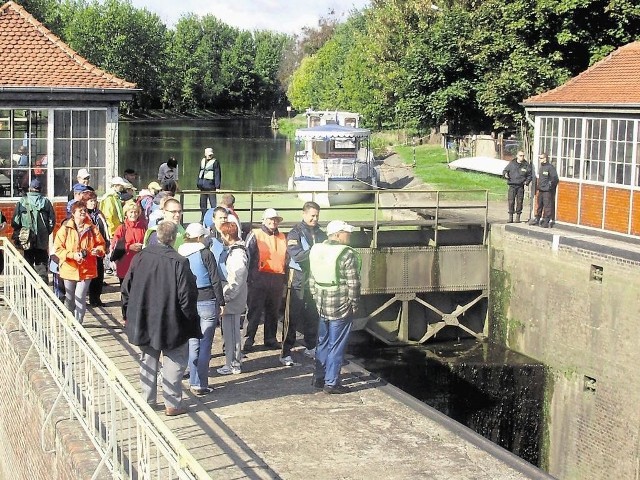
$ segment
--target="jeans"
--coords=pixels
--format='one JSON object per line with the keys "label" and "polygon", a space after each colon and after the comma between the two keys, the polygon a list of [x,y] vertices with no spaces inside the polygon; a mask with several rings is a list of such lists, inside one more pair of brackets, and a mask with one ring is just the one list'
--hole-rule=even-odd
{"label": "jeans", "polygon": [[339,385],[339,376],[348,339],[352,324],[352,316],[350,315],[342,319],[336,320],[328,320],[324,317],[320,317],[318,329],[318,342],[316,348],[315,378],[319,380],[324,379],[325,386],[334,386]]}
{"label": "jeans", "polygon": [[218,305],[215,299],[197,301],[197,311],[200,317],[200,325],[203,336],[202,340],[193,338],[189,339],[189,356],[188,363],[190,375],[190,385],[197,388],[208,388],[208,376],[213,340],[218,318]]}
{"label": "jeans", "polygon": [[90,283],[90,279],[78,281],[64,279],[65,293],[65,307],[70,311],[75,313],[75,318],[78,323],[82,324],[86,309],[86,298]]}

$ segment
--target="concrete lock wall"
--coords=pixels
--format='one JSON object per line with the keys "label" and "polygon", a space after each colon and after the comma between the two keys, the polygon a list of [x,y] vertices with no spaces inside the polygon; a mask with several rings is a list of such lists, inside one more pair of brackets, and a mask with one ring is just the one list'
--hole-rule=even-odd
{"label": "concrete lock wall", "polygon": [[640,349],[638,342],[640,299],[640,264],[561,245],[554,252],[551,240],[537,239],[505,231],[505,225],[492,225],[490,241],[490,275],[489,334],[492,339],[546,364],[548,369],[545,414],[546,418],[543,468],[560,479],[639,478],[638,467],[640,416],[640,376],[637,369],[640,364]]}
{"label": "concrete lock wall", "polygon": [[[63,398],[58,402],[50,419],[45,421],[55,402],[59,390],[45,368],[41,366],[36,352],[28,350],[32,343],[24,332],[19,331],[14,318],[5,323],[10,313],[5,309],[1,309],[4,328],[0,334],[0,357],[3,365],[0,371],[0,383],[3,387],[0,405],[0,478],[47,480],[90,479],[99,464],[100,458],[78,422],[70,419],[69,409]],[[102,468],[98,478],[111,478],[107,468]]]}

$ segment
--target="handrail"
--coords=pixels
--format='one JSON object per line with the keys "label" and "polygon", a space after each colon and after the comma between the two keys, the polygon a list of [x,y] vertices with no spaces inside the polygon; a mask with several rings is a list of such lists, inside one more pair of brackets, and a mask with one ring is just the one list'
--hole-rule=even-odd
{"label": "handrail", "polygon": [[27,263],[15,247],[5,238],[0,238],[5,260],[2,297],[10,310],[8,321],[14,316],[40,356],[41,364],[46,367],[60,391],[58,401],[62,396],[69,405],[72,416],[80,423],[102,458],[93,477],[106,465],[114,478],[124,479],[133,478],[149,479],[154,478],[205,479],[211,478],[149,405],[86,331],[56,297],[50,289]]}

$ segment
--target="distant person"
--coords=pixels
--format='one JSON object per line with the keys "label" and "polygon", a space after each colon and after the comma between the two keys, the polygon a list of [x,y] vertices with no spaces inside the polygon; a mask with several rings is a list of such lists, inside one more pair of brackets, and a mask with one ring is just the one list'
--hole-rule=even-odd
{"label": "distant person", "polygon": [[178,179],[179,181],[178,163],[175,157],[169,157],[169,159],[164,163],[160,165],[158,172],[158,182],[161,186],[168,182],[173,182],[177,185]]}
{"label": "distant person", "polygon": [[517,154],[516,158],[510,161],[503,171],[503,175],[507,182],[509,187],[508,194],[508,222],[513,224],[515,212],[515,223],[519,223],[523,207],[524,188],[529,185],[532,179],[532,172],[531,165],[526,161],[524,151],[520,150]]}
{"label": "distant person", "polygon": [[203,219],[207,209],[207,198],[212,209],[217,206],[216,191],[220,188],[221,180],[221,171],[220,164],[214,156],[212,148],[206,148],[204,152],[204,158],[201,159],[199,172],[197,182],[197,188],[202,192],[214,192],[212,193],[201,193],[200,198],[201,220]]}
{"label": "distant person", "polygon": [[[68,200],[74,199],[74,192],[77,191],[86,191],[84,190],[94,191],[94,187],[91,187],[90,182],[91,176],[89,171],[85,168],[82,168],[77,171],[76,181],[68,195]],[[82,185],[84,188],[79,187]]]}
{"label": "distant person", "polygon": [[267,349],[278,350],[282,347],[276,338],[278,317],[283,294],[287,261],[286,238],[284,234],[278,230],[278,226],[283,219],[274,208],[268,208],[264,211],[262,226],[251,231],[246,242],[249,255],[249,264],[248,283],[249,287],[247,320],[248,324],[245,333],[244,352],[250,352],[254,350],[255,336],[261,320],[264,314],[264,344]]}
{"label": "distant person", "polygon": [[242,226],[240,221],[239,216],[235,210],[235,202],[236,200],[234,195],[230,193],[225,193],[222,197],[220,205],[227,209],[228,215],[228,220],[233,222],[237,224],[239,233],[241,238],[243,233],[242,230]]}
{"label": "distant person", "polygon": [[129,168],[124,170],[123,178],[129,182],[135,189],[138,189],[139,176],[138,173],[133,169]]}
{"label": "distant person", "polygon": [[548,155],[542,152],[539,156],[540,164],[538,168],[536,185],[537,193],[537,203],[535,216],[529,223],[533,225],[538,225],[543,228],[550,228],[555,209],[555,193],[559,178],[556,169],[548,160]]}
{"label": "distant person", "polygon": [[287,235],[287,250],[290,258],[283,326],[283,344],[280,362],[286,366],[294,365],[291,352],[296,340],[296,331],[300,330],[304,334],[305,355],[314,358],[317,338],[318,324],[318,314],[314,300],[309,289],[309,255],[311,247],[315,244],[324,242],[327,238],[318,225],[320,213],[320,206],[314,202],[307,202],[303,205],[302,214],[302,221],[293,227]]}
{"label": "distant person", "polygon": [[312,383],[315,388],[322,388],[326,394],[348,393],[348,389],[341,385],[339,376],[353,319],[360,306],[360,260],[356,252],[348,246],[353,227],[343,221],[333,220],[327,226],[328,240],[314,245],[311,249],[309,258],[311,275],[310,280],[310,290],[315,299],[320,320],[316,354],[315,371]]}
{"label": "distant person", "polygon": [[156,407],[158,372],[162,353],[162,388],[166,416],[183,415],[187,411],[182,402],[182,378],[187,365],[189,353],[189,338],[202,338],[197,310],[198,291],[195,277],[191,271],[188,260],[179,254],[171,247],[176,241],[177,226],[175,222],[163,221],[157,227],[157,243],[146,248],[135,256],[121,287],[123,317],[125,321],[125,329],[129,342],[141,348],[140,381],[143,399],[152,407]]}
{"label": "distant person", "polygon": [[54,209],[50,201],[41,194],[41,182],[37,179],[33,179],[29,185],[28,191],[17,203],[14,209],[11,223],[14,243],[17,247],[22,249],[25,260],[31,265],[44,282],[48,285],[48,269],[49,257],[48,252],[49,238],[56,224],[56,218]]}

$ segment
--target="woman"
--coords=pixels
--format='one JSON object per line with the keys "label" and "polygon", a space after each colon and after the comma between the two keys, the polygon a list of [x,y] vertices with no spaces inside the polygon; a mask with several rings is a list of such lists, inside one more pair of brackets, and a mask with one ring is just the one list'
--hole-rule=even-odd
{"label": "woman", "polygon": [[[98,229],[105,241],[105,249],[108,250],[109,246],[108,229],[106,220],[98,207],[98,201],[95,191],[86,191],[82,193],[81,200],[85,202],[87,206],[87,212],[91,221]],[[101,307],[105,305],[101,300],[101,296],[104,283],[104,257],[97,257],[97,276],[91,280],[89,287],[89,302],[92,307]]]}
{"label": "woman", "polygon": [[215,259],[212,253],[203,243],[207,232],[200,223],[191,223],[186,227],[184,243],[178,248],[178,252],[189,260],[191,271],[195,276],[198,289],[197,311],[200,317],[200,326],[203,335],[202,339],[190,338],[189,343],[189,359],[190,385],[191,391],[197,395],[206,395],[212,391],[208,386],[208,375],[213,339],[218,320],[219,309],[224,303],[222,288]]}
{"label": "woman", "polygon": [[226,362],[224,366],[216,371],[222,375],[237,374],[241,373],[241,364],[242,360],[240,327],[241,321],[241,315],[246,311],[247,297],[248,257],[244,242],[240,239],[237,225],[233,222],[225,222],[220,225],[221,238],[228,249],[226,255],[221,255],[219,269],[223,282],[224,307],[222,311],[222,330],[224,334],[224,342]]}
{"label": "woman", "polygon": [[124,237],[125,243],[125,255],[120,259],[116,261],[116,273],[121,285],[129,269],[134,256],[143,249],[144,236],[146,231],[146,222],[141,215],[141,209],[139,205],[134,202],[126,202],[123,208],[124,222],[122,225],[118,226],[111,241],[111,250],[112,252],[120,239]]}
{"label": "woman", "polygon": [[92,224],[88,216],[86,203],[78,200],[71,208],[71,218],[62,224],[56,235],[54,243],[55,253],[60,262],[59,269],[59,277],[64,280],[65,292],[65,305],[70,311],[75,312],[75,318],[81,325],[86,309],[86,297],[91,279],[97,277],[97,258],[105,255],[105,241],[96,226]]}

